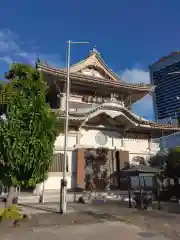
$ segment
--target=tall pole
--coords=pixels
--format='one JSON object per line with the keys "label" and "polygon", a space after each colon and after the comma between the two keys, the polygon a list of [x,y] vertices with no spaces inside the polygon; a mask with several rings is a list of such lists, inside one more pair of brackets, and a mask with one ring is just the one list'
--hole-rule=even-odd
{"label": "tall pole", "polygon": [[66,213],[67,205],[67,198],[66,194],[67,188],[66,171],[67,163],[67,156],[68,138],[68,130],[69,112],[69,99],[70,81],[70,54],[71,42],[70,39],[67,43],[67,73],[66,90],[66,97],[65,114],[65,122],[64,139],[64,156],[63,173],[63,178],[61,181],[61,190],[60,199],[61,197],[60,206],[60,212],[61,214]]}
{"label": "tall pole", "polygon": [[67,158],[68,139],[68,131],[69,113],[69,101],[70,83],[70,70],[71,52],[71,44],[87,44],[90,42],[74,42],[69,40],[68,42],[67,40],[67,73],[66,92],[66,97],[65,116],[65,121],[64,140],[64,155],[63,174],[63,178],[61,179],[60,198],[60,213],[62,214],[66,213],[67,207],[67,183],[66,176]]}

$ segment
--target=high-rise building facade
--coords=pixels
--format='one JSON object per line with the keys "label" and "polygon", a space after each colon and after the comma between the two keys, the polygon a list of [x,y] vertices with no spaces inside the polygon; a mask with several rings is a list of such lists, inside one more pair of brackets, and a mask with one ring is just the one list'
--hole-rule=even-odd
{"label": "high-rise building facade", "polygon": [[162,58],[153,64],[149,66],[150,75],[150,79],[152,84],[155,85],[155,90],[153,96],[153,100],[154,112],[156,120],[166,123],[167,122],[177,118],[180,114],[180,52],[178,51],[174,52],[167,56]]}

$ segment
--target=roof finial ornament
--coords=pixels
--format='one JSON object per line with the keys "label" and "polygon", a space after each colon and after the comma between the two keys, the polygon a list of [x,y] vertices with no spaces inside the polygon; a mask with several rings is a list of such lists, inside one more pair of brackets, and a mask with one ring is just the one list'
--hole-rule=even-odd
{"label": "roof finial ornament", "polygon": [[96,44],[91,51],[90,49],[90,55],[96,54],[100,55],[99,51],[96,49]]}

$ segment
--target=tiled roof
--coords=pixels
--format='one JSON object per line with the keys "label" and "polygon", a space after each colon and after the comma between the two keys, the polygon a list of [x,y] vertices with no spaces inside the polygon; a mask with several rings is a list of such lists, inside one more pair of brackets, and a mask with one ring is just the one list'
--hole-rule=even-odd
{"label": "tiled roof", "polygon": [[[99,52],[95,49],[93,49],[88,56],[84,59],[74,64],[70,67],[71,79],[77,81],[78,81],[78,79],[82,82],[86,82],[98,84],[102,84],[110,86],[115,86],[113,87],[132,89],[137,90],[148,93],[154,89],[153,85],[141,83],[133,84],[127,83],[121,80],[117,74],[110,69],[104,61]],[[50,74],[60,75],[66,77],[67,71],[66,69],[61,69],[50,67],[49,65],[38,60],[36,66],[40,69],[45,72],[47,72]],[[101,69],[108,78],[101,78],[89,76],[87,76],[81,73],[81,70],[91,66],[92,67]]]}
{"label": "tiled roof", "polygon": [[[98,116],[98,112],[104,110],[105,114],[107,110],[113,110],[124,114],[125,117],[127,117],[127,119],[131,119],[137,126],[147,128],[157,129],[161,130],[180,131],[180,129],[178,125],[172,124],[160,124],[153,121],[147,120],[141,117],[140,117],[133,113],[125,107],[118,104],[107,103],[103,103],[95,107],[88,109],[83,109],[75,111],[70,111],[69,113],[70,119],[79,120],[84,120],[88,118],[90,119],[93,113],[97,113]],[[59,116],[64,116],[64,112],[59,112]]]}
{"label": "tiled roof", "polygon": [[[70,75],[72,80],[74,80],[84,82],[88,82],[94,84],[101,84],[109,86],[119,87],[120,88],[124,88],[128,89],[137,90],[141,92],[145,92],[147,93],[154,90],[154,86],[150,84],[139,83],[135,84],[131,84],[119,81],[114,81],[103,79],[92,77],[86,76],[79,73],[71,73]],[[66,77],[66,73],[67,74],[65,70],[62,70],[44,65],[42,64],[37,64],[38,68],[45,72],[52,74],[57,75],[64,77]]]}

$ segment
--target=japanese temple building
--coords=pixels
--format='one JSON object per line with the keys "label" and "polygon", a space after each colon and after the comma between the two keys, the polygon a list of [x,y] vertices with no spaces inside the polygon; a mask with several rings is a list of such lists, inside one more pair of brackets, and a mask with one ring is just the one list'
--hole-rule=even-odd
{"label": "japanese temple building", "polygon": [[[165,124],[159,124],[155,122],[147,120],[135,114],[131,111],[132,105],[154,90],[154,86],[147,84],[131,84],[123,82],[104,62],[98,51],[94,48],[90,53],[87,58],[71,66],[70,71],[70,91],[69,104],[70,108],[69,113],[68,157],[67,174],[68,188],[73,188],[77,186],[85,187],[86,181],[86,177],[92,175],[91,178],[102,179],[106,172],[106,178],[116,172],[120,171],[127,163],[131,164],[138,159],[143,159],[145,161],[152,155],[159,151],[159,145],[153,142],[154,139],[174,133],[180,130],[177,125]],[[48,101],[53,109],[57,111],[60,118],[65,119],[65,97],[67,74],[67,70],[54,68],[44,63],[39,61],[36,66],[42,73],[49,86]],[[57,138],[55,145],[53,162],[47,179],[44,184],[45,189],[60,189],[60,179],[62,175],[64,135],[62,132]],[[102,185],[100,180],[96,180],[96,185]],[[102,154],[106,160],[102,165]],[[98,165],[96,159],[100,159],[101,164]]]}

